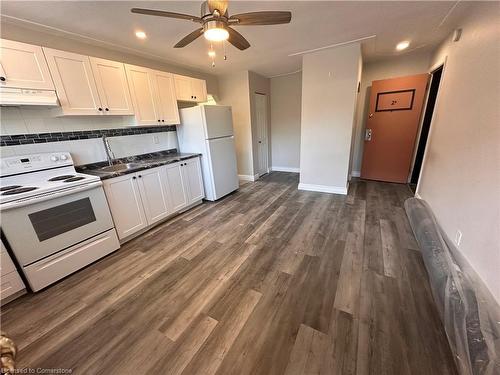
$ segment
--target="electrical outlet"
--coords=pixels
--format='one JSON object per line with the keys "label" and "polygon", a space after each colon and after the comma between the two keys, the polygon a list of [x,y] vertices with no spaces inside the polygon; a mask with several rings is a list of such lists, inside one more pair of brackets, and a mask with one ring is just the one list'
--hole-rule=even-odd
{"label": "electrical outlet", "polygon": [[455,239],[455,243],[457,246],[458,247],[460,246],[462,238],[462,232],[459,230],[456,231]]}
{"label": "electrical outlet", "polygon": [[154,144],[158,144],[160,143],[159,136],[155,135],[153,138]]}

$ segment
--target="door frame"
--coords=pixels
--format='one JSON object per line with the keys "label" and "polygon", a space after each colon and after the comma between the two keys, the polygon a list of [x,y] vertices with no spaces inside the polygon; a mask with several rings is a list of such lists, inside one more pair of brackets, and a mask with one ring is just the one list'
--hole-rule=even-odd
{"label": "door frame", "polygon": [[[263,175],[269,173],[270,170],[269,165],[269,133],[268,129],[269,125],[269,107],[268,102],[269,98],[268,94],[255,91],[254,94],[254,99],[258,96],[264,96],[266,100],[265,101],[265,125],[264,130],[266,141],[266,153],[265,172],[261,173],[257,170],[254,174],[258,179]],[[259,148],[259,144],[257,144],[257,155],[258,161],[260,161]],[[257,102],[255,99],[255,105],[254,110],[256,114],[257,108]],[[258,128],[256,123],[256,135],[258,135]]]}
{"label": "door frame", "polygon": [[[420,171],[417,184],[415,191],[414,197],[421,198],[419,192],[420,190],[423,172],[424,172],[427,160],[429,151],[429,146],[432,139],[432,135],[434,130],[434,124],[436,117],[437,109],[439,105],[441,97],[441,93],[446,78],[447,62],[449,56],[445,55],[442,60],[438,61],[428,69],[428,73],[431,74],[440,67],[442,67],[442,73],[440,81],[440,89],[437,94],[434,110],[431,118],[429,131]],[[427,96],[424,109],[425,112],[427,105],[428,94]],[[420,139],[420,131],[416,145],[417,146]],[[410,178],[413,171],[413,164],[411,170],[409,177]],[[417,151],[417,147],[415,147],[414,153],[415,155]],[[424,116],[422,116],[422,123]]]}

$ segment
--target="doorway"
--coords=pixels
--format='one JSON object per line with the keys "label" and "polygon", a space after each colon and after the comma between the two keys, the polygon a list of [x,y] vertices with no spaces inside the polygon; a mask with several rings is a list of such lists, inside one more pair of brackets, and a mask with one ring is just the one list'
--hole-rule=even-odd
{"label": "doorway", "polygon": [[268,166],[268,132],[267,99],[267,95],[259,93],[255,93],[255,112],[257,147],[257,173],[259,177],[267,173],[269,169]]}
{"label": "doorway", "polygon": [[433,115],[441,80],[443,71],[443,65],[438,67],[438,68],[431,72],[431,79],[428,97],[421,129],[420,137],[418,143],[413,170],[411,175],[410,184],[413,191],[417,184],[420,176],[423,159],[425,152]]}
{"label": "doorway", "polygon": [[363,157],[361,172],[361,178],[366,179],[398,183],[408,183],[418,130],[421,118],[423,105],[429,78],[429,73],[373,81],[370,97],[369,112],[366,125]]}

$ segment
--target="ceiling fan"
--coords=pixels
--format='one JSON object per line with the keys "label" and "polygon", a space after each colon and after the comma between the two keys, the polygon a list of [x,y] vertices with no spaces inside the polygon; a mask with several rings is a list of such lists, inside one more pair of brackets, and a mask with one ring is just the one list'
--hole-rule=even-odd
{"label": "ceiling fan", "polygon": [[140,14],[188,20],[202,25],[203,26],[189,34],[177,43],[173,48],[182,48],[192,42],[203,34],[208,41],[221,41],[226,40],[240,50],[244,50],[250,47],[250,43],[238,32],[229,26],[248,25],[266,25],[285,24],[291,22],[291,12],[287,11],[266,11],[245,13],[229,16],[228,11],[228,2],[223,0],[208,0],[201,4],[201,17],[178,13],[158,10],[138,8],[132,8],[130,12]]}

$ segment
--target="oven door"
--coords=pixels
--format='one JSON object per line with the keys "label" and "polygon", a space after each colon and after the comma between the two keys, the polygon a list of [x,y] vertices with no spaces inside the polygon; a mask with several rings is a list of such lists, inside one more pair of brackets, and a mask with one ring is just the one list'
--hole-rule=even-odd
{"label": "oven door", "polygon": [[2,209],[1,216],[1,223],[2,229],[18,261],[22,266],[26,266],[57,252],[97,235],[114,227],[112,219],[102,186],[102,182],[96,182],[88,185],[78,186],[62,192],[57,192],[50,194],[37,196],[19,201],[8,209]]}

